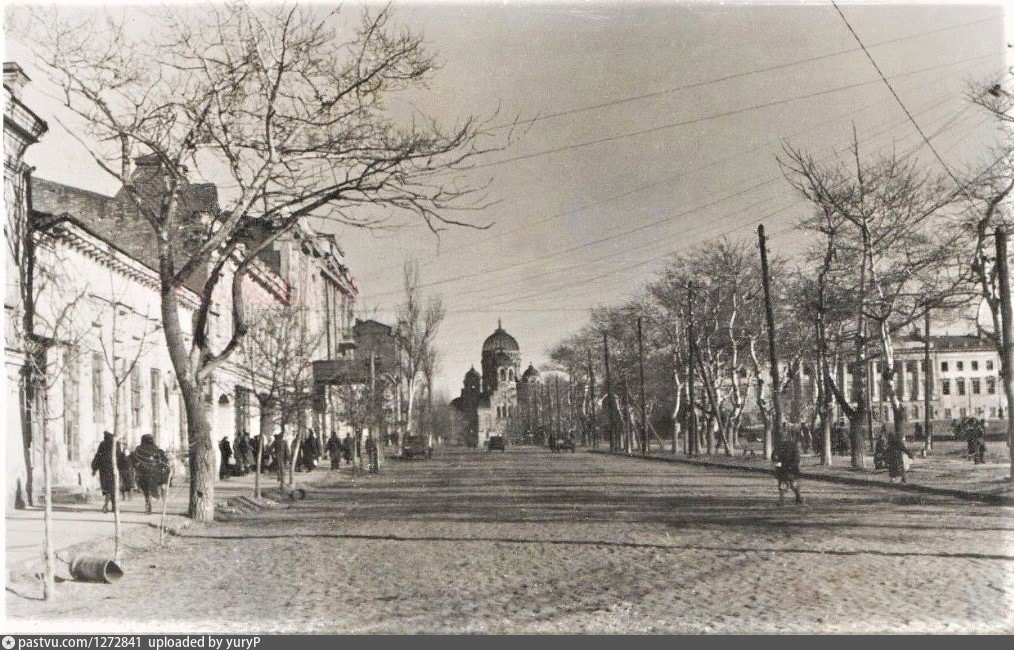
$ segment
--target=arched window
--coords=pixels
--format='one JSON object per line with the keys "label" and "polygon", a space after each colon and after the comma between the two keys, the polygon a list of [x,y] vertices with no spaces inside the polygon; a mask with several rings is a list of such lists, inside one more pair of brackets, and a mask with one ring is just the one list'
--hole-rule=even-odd
{"label": "arched window", "polygon": [[502,367],[499,370],[499,378],[502,382],[503,381],[505,380],[505,371]]}
{"label": "arched window", "polygon": [[514,379],[514,374],[513,369],[508,369],[508,379],[509,381],[513,381]]}

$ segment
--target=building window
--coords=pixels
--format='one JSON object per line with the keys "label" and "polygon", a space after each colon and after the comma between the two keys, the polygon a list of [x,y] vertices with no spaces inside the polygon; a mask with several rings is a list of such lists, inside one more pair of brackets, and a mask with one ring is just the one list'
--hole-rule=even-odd
{"label": "building window", "polygon": [[916,401],[920,399],[919,390],[919,379],[918,375],[912,374],[910,377],[910,396],[911,401]]}
{"label": "building window", "polygon": [[956,370],[959,371],[963,371],[964,367],[963,361],[956,361]]}
{"label": "building window", "polygon": [[971,384],[972,394],[977,395],[981,394],[981,382],[979,378],[971,378]]}
{"label": "building window", "polygon": [[97,424],[104,424],[103,393],[103,379],[104,357],[99,353],[93,353],[92,358],[92,399],[93,421]]}
{"label": "building window", "polygon": [[967,412],[965,407],[961,407],[960,409],[959,407],[959,417],[963,418],[967,416]]}
{"label": "building window", "polygon": [[994,405],[994,407],[990,407],[989,416],[992,419],[996,419],[997,415],[997,409]]}
{"label": "building window", "polygon": [[136,367],[131,369],[130,378],[131,402],[131,426],[135,428],[140,426],[141,418],[141,382],[140,373]]}
{"label": "building window", "polygon": [[944,418],[947,419],[951,419],[952,417],[952,409],[948,407],[944,409]]}
{"label": "building window", "polygon": [[988,370],[993,370],[994,368],[994,362],[991,360],[986,360],[985,365],[985,369]]}
{"label": "building window", "polygon": [[956,381],[957,394],[962,396],[966,394],[966,389],[965,382],[964,378],[958,378]]}
{"label": "building window", "polygon": [[67,448],[67,459],[73,461],[80,460],[79,415],[79,383],[77,359],[73,351],[68,351],[65,372],[63,379],[64,435],[64,441]]}
{"label": "building window", "polygon": [[990,395],[996,395],[996,379],[993,377],[987,377],[986,379],[987,393]]}
{"label": "building window", "polygon": [[976,416],[981,418],[984,414],[984,407],[980,406],[979,406],[977,407],[976,408]]}
{"label": "building window", "polygon": [[949,368],[949,365],[947,361],[941,361],[940,366],[941,372],[948,372]]}
{"label": "building window", "polygon": [[242,433],[248,432],[249,428],[250,410],[250,391],[244,387],[236,386],[236,392],[235,415],[235,432]]}
{"label": "building window", "polygon": [[153,367],[150,371],[150,387],[151,431],[153,437],[157,444],[159,441],[161,409],[160,408],[161,392],[162,392],[160,371]]}
{"label": "building window", "polygon": [[976,371],[980,368],[978,368],[979,365],[977,360],[973,360],[969,363],[971,363],[971,369],[972,371]]}
{"label": "building window", "polygon": [[941,379],[941,391],[943,395],[950,395],[950,379]]}
{"label": "building window", "polygon": [[919,417],[919,408],[917,405],[913,405],[912,410],[912,415],[913,419],[918,419]]}

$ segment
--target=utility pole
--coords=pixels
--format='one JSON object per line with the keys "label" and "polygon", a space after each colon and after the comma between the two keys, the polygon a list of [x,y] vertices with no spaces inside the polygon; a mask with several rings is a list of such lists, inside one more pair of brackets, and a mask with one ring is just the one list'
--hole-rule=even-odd
{"label": "utility pole", "polygon": [[641,452],[643,457],[647,455],[646,405],[645,394],[644,359],[642,321],[642,317],[638,317],[637,322],[638,347],[639,359],[639,381],[640,385],[639,389],[640,405]]}
{"label": "utility pole", "polygon": [[615,452],[616,448],[615,432],[616,432],[614,397],[613,395],[610,368],[610,359],[608,341],[608,334],[603,331],[604,354],[606,381],[606,407],[608,411],[608,417],[610,429],[609,434],[610,451]]}
{"label": "utility pole", "polygon": [[695,287],[693,282],[689,282],[687,296],[687,334],[688,338],[687,389],[687,411],[686,452],[688,456],[697,455],[697,449],[698,445],[694,397],[695,399],[695,374],[694,367],[697,354],[695,337],[693,308],[695,297]]}
{"label": "utility pole", "polygon": [[1010,478],[1014,482],[1014,413],[1012,409],[1014,393],[1014,351],[1012,345],[1014,322],[1014,311],[1011,298],[1009,269],[1007,255],[1007,232],[1002,228],[997,228],[995,237],[996,243],[996,260],[1000,298],[1002,328],[1001,337],[1001,371],[1007,403],[1007,421],[1008,445],[1011,463],[1010,468]]}
{"label": "utility pole", "polygon": [[930,330],[931,324],[931,311],[927,310],[924,317],[924,358],[923,362],[924,416],[924,455],[928,455],[933,446],[932,433],[931,403],[933,382],[932,378]]}
{"label": "utility pole", "polygon": [[775,328],[770,287],[770,280],[764,227],[761,223],[758,227],[758,234],[761,262],[762,280],[765,302],[765,313],[768,331],[770,371],[771,377],[772,401],[774,420],[771,435],[765,437],[764,444],[764,457],[770,460],[773,449],[773,444],[781,440],[781,421],[782,415],[780,399],[780,387]]}
{"label": "utility pole", "polygon": [[554,383],[556,407],[556,438],[559,439],[562,433],[561,414],[560,384],[558,375],[554,375]]}
{"label": "utility pole", "polygon": [[587,353],[588,359],[588,366],[590,385],[590,427],[591,444],[593,448],[598,448],[598,441],[596,415],[596,389],[594,368],[592,361],[591,350],[589,349]]}

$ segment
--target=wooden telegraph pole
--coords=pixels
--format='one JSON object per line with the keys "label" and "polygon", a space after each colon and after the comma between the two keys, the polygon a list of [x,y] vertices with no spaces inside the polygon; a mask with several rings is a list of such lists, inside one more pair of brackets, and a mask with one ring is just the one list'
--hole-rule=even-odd
{"label": "wooden telegraph pole", "polygon": [[687,300],[687,326],[688,348],[687,379],[687,393],[686,452],[688,456],[697,455],[698,444],[694,401],[695,397],[695,373],[694,368],[697,354],[695,337],[693,308],[695,297],[695,287],[691,281],[688,285]]}
{"label": "wooden telegraph pole", "polygon": [[590,388],[590,424],[589,426],[592,448],[598,448],[598,438],[596,416],[596,388],[594,368],[592,361],[591,349],[587,351],[588,360],[588,365]]}
{"label": "wooden telegraph pole", "polygon": [[768,331],[772,402],[774,419],[771,435],[765,435],[764,446],[764,457],[770,460],[773,449],[773,445],[781,439],[781,421],[782,415],[779,391],[780,385],[774,320],[770,288],[770,281],[764,227],[762,223],[758,228],[759,243],[761,262],[762,280],[765,302],[765,313]]}
{"label": "wooden telegraph pole", "polygon": [[932,432],[931,403],[933,382],[932,377],[932,369],[930,352],[931,348],[930,337],[931,313],[928,309],[924,317],[924,353],[923,366],[924,426],[924,452],[927,456],[933,447]]}
{"label": "wooden telegraph pole", "polygon": [[643,457],[647,455],[646,405],[645,394],[644,357],[643,345],[642,317],[638,317],[637,322],[638,347],[639,359],[639,387],[640,409],[641,451]]}
{"label": "wooden telegraph pole", "polygon": [[1007,256],[1007,232],[1002,228],[997,228],[995,237],[996,243],[996,261],[999,287],[1002,325],[1001,340],[1001,370],[1007,404],[1007,421],[1008,445],[1011,463],[1010,468],[1010,478],[1014,482],[1014,415],[1012,399],[1014,395],[1014,351],[1012,345],[1014,322],[1014,311],[1011,298],[1009,266]]}
{"label": "wooden telegraph pole", "polygon": [[608,343],[608,334],[604,332],[603,334],[606,383],[606,407],[608,411],[610,451],[616,452],[616,443],[615,436],[616,430],[614,397],[613,395],[610,368],[610,359]]}

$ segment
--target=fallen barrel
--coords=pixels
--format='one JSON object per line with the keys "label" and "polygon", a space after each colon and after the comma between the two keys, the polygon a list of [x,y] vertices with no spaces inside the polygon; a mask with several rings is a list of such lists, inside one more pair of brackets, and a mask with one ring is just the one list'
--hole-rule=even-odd
{"label": "fallen barrel", "polygon": [[112,583],[123,576],[123,570],[111,559],[94,556],[82,556],[74,558],[71,562],[69,569],[73,578],[80,581]]}

